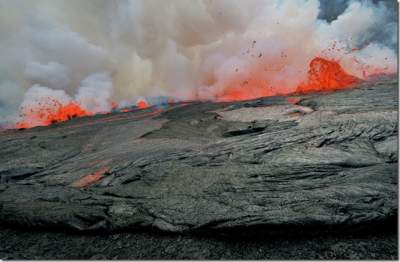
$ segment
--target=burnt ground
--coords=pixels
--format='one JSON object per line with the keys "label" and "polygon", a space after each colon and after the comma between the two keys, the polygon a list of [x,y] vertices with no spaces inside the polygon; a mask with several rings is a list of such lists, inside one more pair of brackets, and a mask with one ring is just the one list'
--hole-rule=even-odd
{"label": "burnt ground", "polygon": [[75,119],[67,122],[25,130],[8,130],[0,133],[0,258],[9,259],[35,258],[40,259],[117,259],[201,259],[397,259],[398,167],[398,104],[397,81],[387,80],[362,84],[358,88],[330,93],[322,93],[293,97],[270,97],[241,102],[223,103],[198,102],[172,105],[161,111],[155,108]]}

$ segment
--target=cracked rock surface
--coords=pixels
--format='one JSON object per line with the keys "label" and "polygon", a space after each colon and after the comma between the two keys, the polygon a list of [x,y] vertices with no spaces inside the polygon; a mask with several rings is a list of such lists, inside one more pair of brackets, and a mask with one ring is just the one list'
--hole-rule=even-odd
{"label": "cracked rock surface", "polygon": [[282,97],[263,98],[250,101],[225,103],[200,103],[178,104],[161,111],[150,109],[75,119],[68,122],[25,130],[9,130],[0,132],[0,223],[38,227],[58,227],[79,230],[105,230],[153,228],[163,231],[182,232],[264,226],[348,226],[379,223],[392,219],[397,215],[397,168],[398,107],[397,82],[385,81],[365,84],[357,88],[333,93],[313,94],[288,98]]}

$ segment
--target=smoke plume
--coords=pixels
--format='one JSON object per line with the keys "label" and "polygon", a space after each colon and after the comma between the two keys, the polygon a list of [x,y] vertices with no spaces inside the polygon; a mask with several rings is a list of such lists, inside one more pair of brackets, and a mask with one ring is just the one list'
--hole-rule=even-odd
{"label": "smoke plume", "polygon": [[[22,116],[31,115],[32,109],[45,106],[47,112],[54,110],[54,99],[60,112],[60,106],[79,105],[78,115],[110,112],[114,100],[122,106],[129,102],[134,103],[142,97],[156,97],[167,96],[183,99],[215,100],[246,99],[264,95],[283,94],[295,91],[297,87],[307,80],[310,61],[316,57],[337,60],[346,72],[360,79],[365,79],[378,74],[391,74],[397,72],[397,37],[397,5],[396,1],[258,0],[130,0],[40,0],[34,1],[14,0],[0,0],[0,48],[2,52],[0,63],[0,125],[7,125],[18,122]],[[41,120],[31,117],[29,126],[39,125]]]}

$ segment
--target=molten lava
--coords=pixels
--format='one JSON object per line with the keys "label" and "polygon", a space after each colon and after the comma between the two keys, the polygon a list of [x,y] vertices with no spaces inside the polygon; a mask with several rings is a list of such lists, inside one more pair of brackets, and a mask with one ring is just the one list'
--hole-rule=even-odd
{"label": "molten lava", "polygon": [[111,104],[111,108],[112,110],[116,110],[118,107],[118,103],[114,101],[112,101]]}
{"label": "molten lava", "polygon": [[[281,95],[288,95],[292,93],[304,93],[322,91],[332,91],[351,87],[361,81],[360,79],[347,73],[337,61],[329,60],[320,57],[316,57],[310,62],[307,80],[297,86],[285,86],[283,82],[275,87],[269,85],[268,80],[272,76],[276,76],[280,71],[276,69],[283,65],[275,65],[275,69],[267,68],[266,66],[256,67],[251,70],[251,74],[245,75],[235,75],[226,83],[226,87],[216,96],[216,101],[236,101],[253,99],[261,97]],[[46,126],[54,123],[66,121],[72,118],[93,115],[93,113],[85,111],[80,105],[73,101],[67,104],[63,104],[50,98],[46,103],[39,103],[31,108],[22,108],[22,120],[16,124],[16,128],[30,128],[36,126]],[[140,109],[145,109],[150,107],[149,103],[142,98],[136,102],[136,107]],[[115,102],[110,105],[114,109],[118,108]],[[123,112],[129,111],[129,109],[124,109]]]}
{"label": "molten lava", "polygon": [[83,109],[77,104],[75,102],[71,102],[65,106],[61,106],[55,114],[50,114],[47,119],[50,123],[66,121],[76,117],[80,117],[92,114],[88,112]]}
{"label": "molten lava", "polygon": [[[262,68],[256,66],[251,69],[249,75],[240,75],[242,74],[233,75],[225,85],[225,86],[216,96],[216,100],[222,102],[235,101],[248,100],[263,97],[277,95],[278,89],[270,86],[267,80],[271,74],[275,74],[279,72],[269,72]],[[282,92],[282,88],[278,90]]]}
{"label": "molten lava", "polygon": [[85,116],[92,115],[92,113],[86,111],[80,107],[77,103],[73,102],[63,105],[60,102],[52,100],[52,104],[50,105],[44,106],[40,103],[38,106],[24,111],[22,116],[22,120],[17,123],[16,126],[18,128],[29,128],[40,125],[47,126],[54,123],[66,121],[76,117],[80,117]]}
{"label": "molten lava", "polygon": [[137,101],[136,106],[140,109],[145,109],[151,106],[143,99],[141,99]]}
{"label": "molten lava", "polygon": [[110,170],[110,168],[106,166],[105,166],[88,175],[87,175],[76,181],[72,184],[73,187],[80,188],[87,187],[97,182],[103,178]]}
{"label": "molten lava", "polygon": [[338,62],[325,59],[324,58],[316,57],[310,62],[308,74],[308,78],[306,82],[301,84],[297,88],[297,93],[303,93],[321,91],[333,91],[347,88],[351,87],[360,82],[360,79],[349,74],[342,68]]}
{"label": "molten lava", "polygon": [[[225,87],[217,96],[217,101],[237,101],[254,99],[260,97],[283,95],[288,95],[293,92],[293,87],[285,86],[284,80],[281,85],[273,86],[269,85],[268,79],[275,74],[279,74],[279,70],[260,70],[260,68],[253,68],[251,75],[244,79],[239,76],[233,76]],[[362,81],[356,77],[351,75],[345,71],[337,61],[330,60],[319,57],[316,57],[310,62],[308,71],[307,80],[295,87],[294,86],[295,93],[302,93],[324,91],[332,91],[349,88]]]}

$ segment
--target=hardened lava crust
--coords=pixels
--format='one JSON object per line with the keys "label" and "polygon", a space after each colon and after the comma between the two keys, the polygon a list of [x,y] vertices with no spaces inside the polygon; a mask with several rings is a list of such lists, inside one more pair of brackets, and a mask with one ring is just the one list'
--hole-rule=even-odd
{"label": "hardened lava crust", "polygon": [[153,108],[128,112],[79,118],[49,126],[22,130],[5,130],[0,135],[0,259],[283,259],[397,259],[397,252],[398,94],[396,81],[388,80],[363,84],[353,89],[329,93],[319,93],[295,96],[262,98],[249,101],[223,103],[197,102],[172,105],[164,110]]}
{"label": "hardened lava crust", "polygon": [[0,132],[0,224],[36,228],[54,228],[84,231],[152,230],[183,233],[225,231],[247,228],[267,228],[278,231],[285,228],[351,228],[364,225],[373,226],[395,220],[397,216],[398,128],[398,104],[397,83],[394,79],[361,84],[356,88],[330,93],[321,93],[284,97],[268,97],[249,101],[222,103],[204,102],[177,103],[164,110],[153,108],[128,112],[79,118],[49,126],[22,130],[8,130]]}

